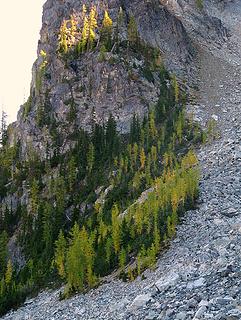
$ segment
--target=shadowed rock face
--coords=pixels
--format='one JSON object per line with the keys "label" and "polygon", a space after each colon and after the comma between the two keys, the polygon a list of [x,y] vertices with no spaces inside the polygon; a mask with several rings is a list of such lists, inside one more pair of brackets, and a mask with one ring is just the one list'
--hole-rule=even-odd
{"label": "shadowed rock face", "polygon": [[198,8],[197,1],[195,0],[160,0],[161,3],[177,18],[181,21],[185,29],[192,41],[197,42],[197,43],[201,41],[206,43],[213,42],[220,45],[220,44],[227,40],[228,32],[222,24],[222,22],[219,18],[212,15],[212,9],[214,8],[221,12],[230,1],[216,0],[209,0],[203,1],[203,9]]}

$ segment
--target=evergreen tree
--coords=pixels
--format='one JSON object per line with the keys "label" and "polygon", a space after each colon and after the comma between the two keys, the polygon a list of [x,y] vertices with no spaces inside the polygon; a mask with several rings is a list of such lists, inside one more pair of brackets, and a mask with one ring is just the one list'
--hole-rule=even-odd
{"label": "evergreen tree", "polygon": [[83,53],[86,49],[87,44],[88,44],[90,29],[90,25],[88,16],[85,16],[83,22],[84,20],[83,24],[83,28],[82,31],[81,40],[79,44],[79,53],[81,52]]}
{"label": "evergreen tree", "polygon": [[97,19],[97,11],[96,6],[92,6],[90,11],[89,18],[89,27],[88,32],[89,30],[88,39],[88,45],[87,50],[92,49],[95,39],[96,41],[96,37]]}
{"label": "evergreen tree", "polygon": [[68,51],[68,33],[67,22],[65,19],[62,24],[60,29],[59,40],[59,49],[61,53],[62,51],[65,55]]}
{"label": "evergreen tree", "polygon": [[12,280],[13,274],[13,269],[11,260],[9,260],[7,264],[7,266],[5,276],[5,282],[7,286],[9,286]]}
{"label": "evergreen tree", "polygon": [[140,168],[142,171],[145,167],[146,157],[144,148],[141,148],[140,153]]}
{"label": "evergreen tree", "polygon": [[106,9],[104,13],[104,18],[102,24],[101,34],[101,38],[107,51],[109,51],[111,50],[112,40],[112,32],[113,22],[109,15],[108,11]]}
{"label": "evergreen tree", "polygon": [[71,231],[70,236],[71,236],[70,245],[67,252],[66,265],[66,269],[67,275],[68,285],[70,289],[78,290],[82,290],[84,285],[84,273],[83,254],[81,246],[81,242],[79,226],[76,222],[75,224]]}
{"label": "evergreen tree", "polygon": [[93,143],[90,143],[88,152],[87,157],[87,170],[90,174],[91,173],[94,165],[95,159],[95,151]]}
{"label": "evergreen tree", "polygon": [[179,90],[179,85],[177,81],[177,79],[175,75],[173,75],[172,79],[172,83],[174,91],[175,102],[178,103],[179,101],[179,93],[180,95]]}
{"label": "evergreen tree", "polygon": [[0,235],[0,275],[4,272],[7,262],[7,250],[8,236],[6,231],[3,231]]}
{"label": "evergreen tree", "polygon": [[62,230],[61,229],[58,238],[55,242],[55,251],[54,260],[58,270],[58,272],[61,278],[65,278],[65,266],[66,254],[66,250],[67,244],[65,239],[64,234]]}
{"label": "evergreen tree", "polygon": [[116,122],[111,113],[107,122],[106,131],[106,142],[107,154],[108,154],[110,159],[112,159],[118,149],[118,142],[117,135]]}
{"label": "evergreen tree", "polygon": [[119,214],[119,210],[117,205],[115,203],[114,205],[111,212],[112,216],[112,234],[113,244],[115,252],[116,253],[118,253],[120,249],[121,239],[121,232]]}
{"label": "evergreen tree", "polygon": [[69,191],[72,191],[74,187],[75,181],[76,183],[77,173],[77,168],[75,160],[74,156],[73,158],[72,156],[68,164],[68,187]]}
{"label": "evergreen tree", "polygon": [[139,35],[137,26],[136,21],[134,17],[135,16],[131,16],[128,25],[128,30],[127,28],[128,36],[128,41],[131,46],[135,46],[135,44],[138,48],[139,42]]}
{"label": "evergreen tree", "polygon": [[38,211],[39,205],[39,185],[37,180],[35,179],[33,179],[33,180],[30,191],[30,199],[31,213],[34,215],[36,215]]}
{"label": "evergreen tree", "polygon": [[1,115],[1,119],[0,136],[0,147],[4,145],[5,145],[5,144],[7,140],[7,121],[6,123],[7,115],[6,113],[3,109]]}
{"label": "evergreen tree", "polygon": [[127,259],[126,255],[126,251],[122,246],[122,248],[119,254],[119,265],[121,269],[125,269],[124,268],[126,264],[126,259]]}
{"label": "evergreen tree", "polygon": [[45,247],[46,253],[48,257],[51,256],[53,237],[52,226],[53,228],[52,213],[52,208],[51,206],[47,201],[44,206],[43,219],[43,240]]}

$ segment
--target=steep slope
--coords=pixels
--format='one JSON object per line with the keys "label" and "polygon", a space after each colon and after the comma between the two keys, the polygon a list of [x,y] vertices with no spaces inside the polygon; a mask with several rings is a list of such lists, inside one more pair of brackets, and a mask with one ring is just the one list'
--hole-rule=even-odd
{"label": "steep slope", "polygon": [[[240,132],[239,92],[238,87],[240,74],[236,66],[232,67],[240,53],[236,41],[239,37],[238,30],[238,17],[229,5],[223,14],[224,22],[232,38],[219,50],[211,38],[205,39],[205,33],[200,32],[200,48],[198,48],[197,65],[200,69],[199,75],[200,79],[198,99],[199,105],[190,105],[188,109],[202,124],[212,116],[220,125],[220,140],[204,147],[198,152],[203,173],[203,178],[201,185],[200,207],[195,211],[191,211],[183,221],[183,225],[178,228],[177,238],[172,243],[168,251],[161,257],[155,272],[146,271],[144,275],[148,278],[142,282],[140,278],[130,283],[125,283],[118,281],[112,281],[85,295],[75,297],[68,301],[58,302],[58,292],[41,294],[36,300],[30,302],[16,313],[8,315],[6,319],[31,317],[35,319],[51,318],[62,319],[107,319],[157,319],[192,319],[195,314],[195,319],[199,319],[203,314],[205,318],[212,317],[220,320],[224,314],[233,319],[240,317],[238,306],[240,297],[239,282],[240,263],[239,259],[240,221],[238,214],[240,207],[239,197],[240,192],[238,172],[239,148],[238,139]],[[223,27],[216,33],[216,24],[211,23],[211,28],[219,47],[223,40]],[[186,27],[189,35],[197,40],[196,32],[192,32],[193,25],[186,21],[191,18],[185,17],[183,23]],[[16,125],[18,134],[26,129],[26,120]],[[207,51],[206,44],[211,42],[211,52]],[[29,124],[34,113],[35,103],[32,112],[29,116]],[[232,125],[230,129],[230,113],[233,113]],[[49,8],[57,3],[48,1]],[[193,21],[197,27],[199,23],[195,17]],[[143,38],[148,26],[143,29]],[[232,163],[229,158],[232,149]],[[30,137],[37,136],[35,131]],[[22,135],[21,139],[26,139],[26,135]],[[173,8],[167,7],[170,13]],[[226,190],[226,198],[222,193]],[[194,8],[193,2],[189,8]],[[153,91],[149,97],[153,98]],[[33,131],[37,129],[33,124]],[[225,47],[230,48],[230,53]],[[230,19],[224,20],[230,15]],[[175,10],[175,15],[179,15]]]}
{"label": "steep slope", "polygon": [[[204,51],[199,58],[200,72],[200,93],[199,104],[192,106],[198,119],[204,119],[213,115],[217,115],[220,138],[204,147],[198,152],[203,174],[201,182],[201,192],[198,209],[189,212],[183,220],[183,224],[178,227],[177,236],[166,253],[162,254],[158,263],[157,270],[144,272],[145,280],[138,279],[130,283],[125,283],[121,281],[111,280],[99,288],[85,295],[79,295],[67,301],[58,301],[59,291],[51,292],[44,292],[15,313],[10,314],[3,319],[55,319],[165,319],[240,319],[240,274],[241,266],[240,251],[241,229],[240,206],[240,138],[241,134],[240,127],[240,66],[234,68],[230,63]],[[210,83],[211,78],[213,86],[207,87],[206,82]],[[218,96],[216,89],[220,90]]]}

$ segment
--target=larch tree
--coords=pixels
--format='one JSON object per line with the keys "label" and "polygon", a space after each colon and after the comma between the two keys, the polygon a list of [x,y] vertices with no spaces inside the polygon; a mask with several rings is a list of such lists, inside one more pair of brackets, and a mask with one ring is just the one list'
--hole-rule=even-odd
{"label": "larch tree", "polygon": [[112,213],[112,234],[113,244],[115,252],[116,253],[118,253],[120,249],[121,239],[121,232],[119,214],[119,210],[117,204],[113,204],[115,205],[112,208],[111,215]]}
{"label": "larch tree", "polygon": [[140,168],[142,171],[145,167],[146,157],[144,148],[141,148],[140,153]]}
{"label": "larch tree", "polygon": [[70,17],[70,37],[69,41],[70,43],[70,47],[74,45],[75,45],[76,41],[77,31],[78,30],[77,25],[78,23],[76,18],[74,14],[73,13]]}
{"label": "larch tree", "polygon": [[92,6],[90,10],[89,17],[89,29],[88,42],[88,46],[87,50],[92,49],[94,42],[96,39],[96,30],[98,25],[97,22],[97,11],[96,6]]}
{"label": "larch tree", "polygon": [[101,36],[103,42],[104,42],[105,47],[109,52],[111,49],[111,40],[112,36],[113,22],[109,15],[108,11],[106,10],[105,9],[103,21],[102,23]]}
{"label": "larch tree", "polygon": [[82,262],[84,264],[85,268],[86,276],[87,280],[87,284],[91,287],[94,285],[95,281],[95,276],[93,270],[95,254],[94,255],[93,245],[91,237],[89,237],[88,233],[85,228],[86,227],[83,227],[80,233],[81,245],[80,251],[81,249],[83,252],[83,258],[84,258]]}
{"label": "larch tree", "polygon": [[84,260],[82,248],[81,250],[81,242],[79,226],[76,222],[75,224],[71,231],[70,236],[71,236],[70,245],[67,252],[66,265],[66,269],[68,285],[70,289],[81,290],[83,290],[85,273],[83,261]]}
{"label": "larch tree", "polygon": [[88,16],[84,16],[83,25],[82,33],[81,36],[81,40],[79,44],[79,53],[83,53],[86,49],[86,47],[88,43],[89,36],[90,30],[90,25]]}
{"label": "larch tree", "polygon": [[8,236],[6,231],[3,231],[0,235],[0,275],[4,272],[7,262],[7,250]]}
{"label": "larch tree", "polygon": [[66,54],[68,51],[68,33],[67,22],[65,19],[62,23],[61,28],[60,26],[59,43],[59,50],[64,53]]}
{"label": "larch tree", "polygon": [[11,260],[8,260],[6,271],[5,276],[5,282],[7,286],[10,285],[11,281],[12,281],[13,273],[13,268]]}

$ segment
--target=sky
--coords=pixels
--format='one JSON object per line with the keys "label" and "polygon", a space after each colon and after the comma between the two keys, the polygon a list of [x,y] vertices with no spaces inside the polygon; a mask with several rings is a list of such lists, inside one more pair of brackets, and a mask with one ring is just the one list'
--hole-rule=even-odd
{"label": "sky", "polygon": [[0,84],[0,110],[3,108],[8,115],[8,122],[16,121],[17,112],[20,106],[29,96],[31,77],[31,68],[37,56],[37,45],[41,26],[42,10],[42,6],[46,0],[22,0],[6,1],[0,0]]}

